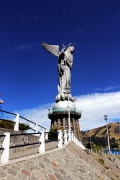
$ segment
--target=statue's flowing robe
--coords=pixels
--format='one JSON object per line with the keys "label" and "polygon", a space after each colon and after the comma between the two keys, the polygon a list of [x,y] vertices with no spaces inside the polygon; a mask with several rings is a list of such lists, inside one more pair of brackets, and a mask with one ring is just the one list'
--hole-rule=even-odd
{"label": "statue's flowing robe", "polygon": [[61,92],[62,93],[69,94],[70,92],[71,75],[71,72],[70,71],[72,67],[73,61],[73,55],[67,51],[66,50],[63,54],[63,52],[59,55],[58,64],[58,71],[59,85]]}

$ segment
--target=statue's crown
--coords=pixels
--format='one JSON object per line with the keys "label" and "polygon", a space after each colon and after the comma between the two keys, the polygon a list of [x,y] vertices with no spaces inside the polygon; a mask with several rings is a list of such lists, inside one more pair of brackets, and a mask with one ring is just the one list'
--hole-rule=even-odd
{"label": "statue's crown", "polygon": [[71,46],[73,46],[74,48],[75,43],[73,44],[74,43],[70,43],[69,42],[68,47]]}

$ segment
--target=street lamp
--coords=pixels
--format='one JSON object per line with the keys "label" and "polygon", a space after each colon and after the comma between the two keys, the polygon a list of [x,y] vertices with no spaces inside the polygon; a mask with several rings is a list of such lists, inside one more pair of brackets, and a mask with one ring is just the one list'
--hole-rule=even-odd
{"label": "street lamp", "polygon": [[[118,122],[118,130],[119,128],[118,132],[120,133],[120,122]],[[118,147],[120,151],[120,139],[118,139]]]}
{"label": "street lamp", "polygon": [[68,97],[68,124],[69,134],[71,130],[70,117],[70,112],[69,99],[69,94]]}
{"label": "street lamp", "polygon": [[107,139],[108,143],[109,155],[110,153],[110,146],[109,135],[108,128],[107,119],[107,115],[104,115],[104,120],[106,120],[106,124],[107,134]]}
{"label": "street lamp", "polygon": [[92,151],[92,147],[91,136],[90,138],[90,143],[91,153]]}
{"label": "street lamp", "polygon": [[[0,99],[0,104],[4,104],[4,101]],[[1,106],[0,105],[0,110],[3,117],[3,114],[1,110]],[[0,94],[1,96],[1,91]],[[0,116],[0,118],[1,118],[1,117]]]}

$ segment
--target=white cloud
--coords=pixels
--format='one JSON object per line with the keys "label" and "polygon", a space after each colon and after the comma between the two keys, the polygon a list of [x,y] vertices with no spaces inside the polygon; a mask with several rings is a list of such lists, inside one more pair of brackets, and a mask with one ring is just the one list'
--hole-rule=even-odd
{"label": "white cloud", "polygon": [[104,116],[105,115],[107,114],[108,116],[108,122],[112,122],[112,121],[120,119],[120,92],[112,92],[110,93],[98,93],[85,95],[77,97],[76,104],[76,106],[77,108],[82,110],[82,116],[80,120],[81,130],[90,129],[104,125],[105,125]]}
{"label": "white cloud", "polygon": [[118,87],[111,86],[109,86],[103,89],[106,91],[109,91],[117,88]]}
{"label": "white cloud", "polygon": [[39,19],[39,15],[38,13],[35,17],[36,21],[37,20]]}
{"label": "white cloud", "polygon": [[114,89],[115,91],[115,89],[119,89],[120,87],[120,85],[116,86],[110,86],[103,88],[96,88],[93,90],[98,91],[110,91]]}
{"label": "white cloud", "polygon": [[[50,128],[50,122],[51,122],[48,118],[48,109],[51,108],[52,108],[52,103],[50,104],[48,104],[40,106],[36,108],[30,109],[25,109],[21,111],[15,111],[16,114],[16,112],[18,113],[22,116],[29,120],[30,120],[38,124],[39,125],[40,125],[48,129]],[[26,121],[21,118],[20,117],[20,122],[27,123],[27,121]],[[34,126],[34,124],[33,126],[30,122],[29,125],[33,128]],[[41,130],[40,127],[39,130]]]}
{"label": "white cloud", "polygon": [[30,44],[26,45],[27,44],[23,45],[25,44],[19,45],[17,45],[12,48],[12,50],[19,51],[27,51],[33,49],[37,48],[36,47],[41,45],[41,43],[39,42],[35,42],[34,44]]}
{"label": "white cloud", "polygon": [[33,44],[29,44],[31,45],[19,45],[14,47],[13,50],[20,50],[21,51],[28,50],[34,47]]}
{"label": "white cloud", "polygon": [[[90,129],[104,125],[105,125],[104,117],[107,113],[108,117],[108,122],[111,122],[115,120],[118,121],[119,118],[120,120],[120,92],[111,92],[109,93],[97,93],[84,95],[78,96],[76,97],[76,101],[75,103],[78,110],[82,110],[82,116],[80,120],[79,119],[80,123],[81,130],[85,130]],[[48,128],[49,130],[50,125],[50,121],[48,118],[48,108],[52,108],[52,104],[53,106],[52,102],[51,104],[47,104],[33,109],[26,109],[19,112],[20,114],[21,115],[33,121],[38,123],[38,124]]]}
{"label": "white cloud", "polygon": [[82,34],[85,34],[86,32],[86,31],[79,28],[74,29],[77,31],[75,32],[78,32]]}

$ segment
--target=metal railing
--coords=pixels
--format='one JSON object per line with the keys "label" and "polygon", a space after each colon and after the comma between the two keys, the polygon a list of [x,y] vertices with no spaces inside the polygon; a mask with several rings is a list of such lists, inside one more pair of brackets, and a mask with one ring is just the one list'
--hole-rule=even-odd
{"label": "metal railing", "polygon": [[[10,115],[14,115],[15,117],[14,122],[13,120],[14,125],[14,129],[15,131],[19,131],[20,118],[21,118],[29,123],[32,123],[34,126],[34,128],[30,127],[28,128],[30,129],[37,133],[37,132],[41,132],[37,130],[39,129],[38,128],[39,126],[42,130],[47,131],[47,128],[43,127],[44,126],[39,125],[36,123],[22,116],[17,113],[14,113],[3,110],[0,110],[1,113],[5,113]],[[1,118],[0,118],[1,121],[3,119]]]}
{"label": "metal railing", "polygon": [[105,150],[99,150],[91,149],[87,149],[89,153],[103,154],[107,154],[120,155],[120,151],[114,150],[110,150],[110,153],[108,149],[107,151]]}
{"label": "metal railing", "polygon": [[[46,132],[42,131],[38,133],[32,133],[24,134],[26,133],[16,134],[5,133],[2,135],[0,135],[0,137],[3,137],[3,141],[2,146],[0,149],[1,155],[1,163],[8,163],[9,159],[9,153],[10,149],[15,148],[23,147],[25,146],[29,146],[37,144],[39,144],[39,152],[40,154],[44,154],[45,152],[45,138],[46,134],[52,133],[53,134],[57,133],[57,139],[54,139],[58,141],[57,147],[60,148],[62,148],[63,144],[68,144],[68,142],[72,141],[79,146],[84,149],[85,149],[81,142],[76,138],[73,132],[69,132],[67,133],[65,129],[63,132],[60,130],[59,130],[55,132]],[[38,142],[28,143],[18,145],[10,146],[10,138],[13,136],[21,136],[26,135],[24,136],[31,135],[35,135],[38,134],[40,135],[39,138]]]}

